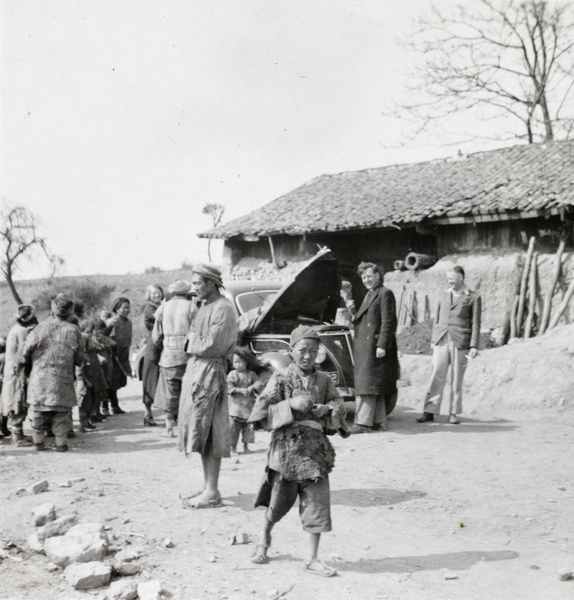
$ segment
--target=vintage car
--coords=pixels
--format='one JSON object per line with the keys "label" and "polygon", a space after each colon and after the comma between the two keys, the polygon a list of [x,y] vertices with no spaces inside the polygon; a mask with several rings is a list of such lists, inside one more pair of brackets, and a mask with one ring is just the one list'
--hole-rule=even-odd
{"label": "vintage car", "polygon": [[316,364],[317,368],[328,373],[346,401],[354,399],[352,332],[347,326],[334,324],[340,302],[341,277],[338,262],[329,249],[323,249],[303,265],[297,274],[286,283],[254,281],[232,281],[226,284],[224,293],[233,303],[238,313],[239,343],[250,346],[256,356],[276,369],[289,363],[289,339],[291,331],[300,324],[310,325],[317,330],[321,342]]}
{"label": "vintage car", "polygon": [[[324,248],[302,266],[296,275],[285,283],[274,281],[228,281],[222,292],[232,303],[237,313],[239,334],[238,344],[248,345],[259,359],[274,369],[286,366],[291,360],[288,354],[290,332],[300,324],[312,326],[319,334],[320,346],[316,364],[317,368],[328,373],[335,383],[348,408],[352,411],[355,397],[354,384],[354,371],[352,331],[345,325],[334,324],[340,302],[341,277],[338,261],[329,249]],[[134,374],[141,380],[142,376],[143,354],[142,350],[132,360]],[[396,395],[387,407],[387,414],[393,411],[396,401]]]}

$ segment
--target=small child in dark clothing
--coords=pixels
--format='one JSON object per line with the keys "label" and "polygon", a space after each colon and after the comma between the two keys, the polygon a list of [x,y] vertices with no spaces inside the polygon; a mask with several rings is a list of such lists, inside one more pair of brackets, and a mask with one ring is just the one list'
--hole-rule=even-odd
{"label": "small child in dark clothing", "polygon": [[242,438],[244,454],[250,452],[248,444],[255,441],[252,426],[247,422],[255,402],[255,398],[263,387],[254,369],[257,364],[255,357],[248,348],[239,347],[234,350],[232,362],[233,370],[227,375],[231,442],[231,452],[235,454],[240,433]]}

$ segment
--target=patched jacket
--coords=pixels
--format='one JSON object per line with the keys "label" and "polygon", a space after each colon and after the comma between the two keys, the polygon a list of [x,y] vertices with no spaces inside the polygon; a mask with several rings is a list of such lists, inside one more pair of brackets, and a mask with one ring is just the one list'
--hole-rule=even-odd
{"label": "patched jacket", "polygon": [[27,403],[35,410],[53,410],[71,408],[77,404],[74,383],[76,366],[81,366],[87,361],[81,333],[76,325],[54,318],[50,318],[37,326],[30,334],[26,340],[22,353],[21,361],[30,371],[27,393]]}
{"label": "patched jacket", "polygon": [[[334,465],[335,453],[326,435],[338,432],[347,437],[346,409],[333,381],[327,373],[315,370],[308,376],[304,374],[292,363],[287,368],[274,373],[256,402],[249,420],[258,428],[272,430],[271,444],[268,452],[268,464],[270,468],[280,473],[283,478],[294,481],[323,478],[331,471]],[[304,414],[291,409],[289,399],[301,395],[311,395],[315,404],[328,404],[331,410],[325,417],[317,418],[310,412]]]}

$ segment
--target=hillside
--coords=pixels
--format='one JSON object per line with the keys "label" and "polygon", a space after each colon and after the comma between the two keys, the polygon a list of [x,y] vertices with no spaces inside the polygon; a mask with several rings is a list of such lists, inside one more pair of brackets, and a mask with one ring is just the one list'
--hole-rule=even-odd
{"label": "hillside", "polygon": [[[169,284],[176,279],[191,279],[191,270],[174,270],[154,273],[115,275],[99,275],[68,277],[58,277],[17,282],[17,288],[24,302],[39,305],[43,303],[46,296],[53,296],[59,291],[65,290],[70,291],[80,288],[86,289],[92,287],[97,291],[102,290],[107,293],[103,295],[100,308],[109,308],[114,299],[119,296],[125,296],[129,298],[132,304],[131,315],[134,327],[134,345],[138,345],[143,333],[143,319],[144,295],[147,286],[155,282],[166,290]],[[6,335],[13,321],[13,313],[16,305],[7,285],[3,282],[0,286],[0,335]],[[48,314],[48,310],[39,310],[40,320]]]}

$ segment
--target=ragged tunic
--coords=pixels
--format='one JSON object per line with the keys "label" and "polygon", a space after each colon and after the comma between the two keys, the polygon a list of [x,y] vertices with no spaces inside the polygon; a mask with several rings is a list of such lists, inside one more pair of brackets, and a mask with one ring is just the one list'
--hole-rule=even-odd
{"label": "ragged tunic", "polygon": [[186,453],[197,452],[218,458],[230,456],[230,438],[226,375],[227,371],[227,360],[231,357],[237,338],[236,316],[232,305],[227,299],[220,297],[213,302],[201,305],[193,317],[188,336],[186,351],[190,356],[182,382],[179,415],[179,449]]}
{"label": "ragged tunic", "polygon": [[63,411],[71,409],[77,403],[74,385],[75,367],[83,365],[87,359],[84,349],[84,345],[79,328],[75,325],[52,317],[38,325],[27,338],[22,352],[21,363],[31,368],[28,384],[27,397],[28,405],[35,411]]}
{"label": "ragged tunic", "polygon": [[26,400],[26,377],[23,369],[18,366],[21,351],[30,332],[36,327],[36,323],[27,327],[17,322],[10,330],[6,339],[6,346],[4,372],[4,377],[2,389],[2,414],[7,416],[11,413],[19,414],[24,409]]}
{"label": "ragged tunic", "polygon": [[[324,478],[331,472],[334,465],[335,452],[326,434],[340,433],[347,436],[346,409],[335,385],[328,374],[314,369],[308,376],[293,363],[286,368],[274,373],[256,402],[249,419],[256,427],[273,431],[267,456],[269,468],[280,473],[282,478],[292,481]],[[311,395],[314,404],[328,404],[332,411],[324,417],[317,418],[310,412],[305,414],[291,410],[289,399],[300,395]]]}

